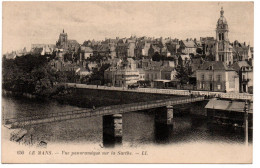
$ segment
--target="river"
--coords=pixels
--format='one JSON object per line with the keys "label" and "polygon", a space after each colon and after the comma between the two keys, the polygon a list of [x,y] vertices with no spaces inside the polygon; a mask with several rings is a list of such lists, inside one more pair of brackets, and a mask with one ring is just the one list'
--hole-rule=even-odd
{"label": "river", "polygon": [[[178,115],[174,116],[174,129],[163,128],[154,124],[155,116],[154,112],[134,112],[123,114],[123,135],[122,142],[123,146],[132,147],[138,147],[144,145],[153,145],[176,144],[195,143],[199,142],[216,143],[222,142],[228,144],[244,144],[244,134],[243,129],[228,128],[220,126],[214,127],[214,129],[209,129],[207,126],[207,120],[202,117],[195,116],[188,114]],[[98,146],[102,146],[102,117],[93,117],[89,118],[85,118],[45,124],[31,126],[33,131],[33,141],[35,142],[44,141],[50,143],[74,143],[72,144],[81,143],[90,144]],[[42,114],[74,110],[81,108],[73,106],[61,104],[53,100],[44,101],[40,101],[24,98],[15,98],[2,96],[2,109],[4,118],[9,118],[27,116],[38,114]],[[250,144],[252,141],[252,135],[250,132],[249,140]]]}

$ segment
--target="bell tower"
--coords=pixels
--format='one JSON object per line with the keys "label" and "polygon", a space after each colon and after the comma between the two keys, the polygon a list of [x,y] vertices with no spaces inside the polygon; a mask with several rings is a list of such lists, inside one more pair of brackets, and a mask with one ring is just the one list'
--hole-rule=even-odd
{"label": "bell tower", "polygon": [[218,20],[216,28],[216,46],[215,61],[220,61],[224,62],[228,65],[234,64],[233,63],[232,48],[229,44],[228,34],[229,30],[226,18],[224,16],[224,11],[222,6],[220,13],[220,17]]}
{"label": "bell tower", "polygon": [[68,45],[67,42],[68,44],[67,40],[68,42],[68,37],[67,33],[64,32],[64,28],[62,32],[63,33],[60,33],[58,41],[56,45],[59,47],[57,48],[67,49]]}

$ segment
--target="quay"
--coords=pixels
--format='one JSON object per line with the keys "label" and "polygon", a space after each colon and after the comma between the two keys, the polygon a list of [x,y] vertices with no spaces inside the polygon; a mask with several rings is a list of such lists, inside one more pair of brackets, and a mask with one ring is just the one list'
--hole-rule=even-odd
{"label": "quay", "polygon": [[75,83],[66,83],[66,86],[76,88],[94,89],[101,90],[110,90],[119,91],[132,92],[147,93],[160,94],[175,95],[190,96],[192,93],[192,95],[201,96],[209,96],[227,99],[247,100],[253,101],[253,96],[252,94],[244,93],[230,93],[218,92],[202,91],[198,91],[190,90],[192,91],[186,90],[168,89],[148,88],[141,88],[129,89],[125,87],[116,87],[110,86],[112,87],[107,86],[95,85],[79,84]]}

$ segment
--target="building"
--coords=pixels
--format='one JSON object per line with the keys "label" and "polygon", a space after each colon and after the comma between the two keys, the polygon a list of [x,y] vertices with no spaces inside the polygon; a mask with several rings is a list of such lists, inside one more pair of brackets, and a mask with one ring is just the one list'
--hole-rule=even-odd
{"label": "building", "polygon": [[205,54],[206,56],[213,55],[215,52],[215,46],[216,42],[214,38],[215,37],[201,37],[200,40],[201,45],[202,49],[202,54]]}
{"label": "building", "polygon": [[209,62],[204,62],[196,72],[197,90],[211,91],[220,92],[234,92],[238,93],[239,91],[239,78],[235,70],[227,66],[224,62],[220,61],[213,61]]}
{"label": "building", "polygon": [[78,67],[78,69],[76,69],[75,73],[81,77],[79,78],[87,77],[85,76],[90,76],[92,74],[91,71],[90,71],[87,69],[83,67]]}
{"label": "building", "polygon": [[146,81],[150,81],[153,82],[154,80],[161,79],[161,67],[157,66],[153,66],[153,67],[146,68],[144,69],[145,73],[145,79]]}
{"label": "building", "polygon": [[215,47],[216,51],[215,52],[215,61],[221,61],[225,63],[227,65],[232,65],[233,63],[233,47],[230,45],[228,35],[229,30],[226,18],[224,16],[224,12],[223,8],[221,8],[220,15],[220,17],[217,22],[216,33],[216,43]]}
{"label": "building", "polygon": [[45,55],[44,48],[35,48],[31,51],[32,55]]}
{"label": "building", "polygon": [[65,51],[70,51],[74,52],[78,51],[79,47],[80,47],[79,43],[75,40],[69,40],[68,37],[67,33],[64,32],[64,29],[62,33],[60,33],[58,41],[56,43],[56,47],[59,49],[63,49]]}
{"label": "building", "polygon": [[16,58],[16,54],[15,51],[10,52],[12,53],[7,53],[3,55],[4,58],[9,59],[15,59]]}
{"label": "building", "polygon": [[127,41],[127,46],[128,44],[127,51],[127,57],[135,57],[135,46],[136,48],[135,40],[134,39],[130,39],[128,40]]}
{"label": "building", "polygon": [[233,64],[233,68],[235,69],[239,76],[239,91],[242,93],[249,93],[253,94],[253,67],[249,65],[247,61],[240,61]]}
{"label": "building", "polygon": [[180,46],[179,51],[180,49],[181,53],[183,53],[187,55],[194,54],[194,55],[196,54],[197,46],[194,40],[190,39],[186,39],[188,40],[181,40],[180,42]]}
{"label": "building", "polygon": [[57,47],[56,46],[55,44],[32,44],[31,46],[31,50],[34,50],[36,48],[49,48],[53,50]]}
{"label": "building", "polygon": [[60,60],[56,60],[54,59],[49,62],[49,63],[51,66],[53,68],[57,71],[62,71],[64,66],[64,62]]}
{"label": "building", "polygon": [[93,57],[93,49],[90,47],[85,46],[81,46],[79,50],[80,54],[79,52],[80,56],[80,60],[86,59],[91,57],[92,55]]}
{"label": "building", "polygon": [[57,47],[61,49],[67,49],[68,47],[68,43],[67,45],[68,40],[68,36],[67,33],[64,32],[64,29],[62,33],[60,33],[58,41],[56,44]]}
{"label": "building", "polygon": [[114,85],[116,86],[123,87],[127,87],[127,86],[138,82],[139,80],[139,72],[136,67],[135,61],[133,59],[129,58],[128,58],[126,62],[124,63],[122,67],[115,72],[115,81]]}
{"label": "building", "polygon": [[166,67],[162,67],[161,72],[161,79],[166,80],[174,80],[177,73],[177,71],[175,70],[176,69],[168,66],[164,66]]}
{"label": "building", "polygon": [[244,43],[240,43],[236,40],[235,42],[234,40],[233,47],[233,52],[234,62],[237,61],[243,61],[252,59],[252,55],[250,47],[250,45],[246,45],[245,41]]}
{"label": "building", "polygon": [[126,43],[121,42],[117,44],[116,49],[116,54],[117,58],[126,58],[128,54],[128,44]]}
{"label": "building", "polygon": [[135,50],[135,56],[137,57],[144,56],[148,56],[148,52],[150,48],[150,44],[151,45],[149,42],[145,41],[141,41],[137,43]]}
{"label": "building", "polygon": [[28,54],[28,53],[25,47],[23,49],[15,51],[13,51],[10,53],[3,54],[3,56],[7,59],[15,59],[17,57],[23,56],[27,54]]}
{"label": "building", "polygon": [[171,43],[166,43],[167,51],[166,57],[167,55],[167,57],[176,55],[178,48],[180,47],[178,43],[170,42]]}
{"label": "building", "polygon": [[140,74],[138,69],[136,68],[136,64],[134,60],[131,58],[126,58],[128,59],[124,62],[120,62],[122,63],[118,66],[113,66],[104,71],[104,78],[106,83],[110,83],[114,86],[122,87],[126,87],[129,85],[131,85],[138,82],[140,78]]}

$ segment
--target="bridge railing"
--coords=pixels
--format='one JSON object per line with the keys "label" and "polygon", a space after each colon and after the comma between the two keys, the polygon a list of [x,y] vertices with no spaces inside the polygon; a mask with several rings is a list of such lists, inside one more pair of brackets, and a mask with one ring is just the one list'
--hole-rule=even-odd
{"label": "bridge railing", "polygon": [[109,115],[119,113],[123,113],[142,110],[154,108],[171,105],[183,103],[187,103],[197,101],[204,100],[204,97],[197,97],[195,98],[185,98],[158,100],[146,102],[142,102],[129,104],[118,105],[114,105],[106,107],[101,107],[94,110],[94,109],[79,110],[63,112],[58,113],[54,113],[43,115],[34,116],[30,117],[16,118],[7,119],[9,123],[13,125],[14,127],[19,125],[20,126],[30,125],[45,122],[45,123],[50,122],[52,122],[62,120],[66,120],[75,118],[86,117],[105,115]]}
{"label": "bridge railing", "polygon": [[21,117],[17,118],[19,117],[13,118],[7,118],[4,120],[8,123],[9,122],[24,121],[30,120],[33,119],[39,119],[51,117],[63,116],[64,115],[75,114],[83,112],[86,112],[90,110],[88,109],[82,109],[78,110],[73,110],[62,112],[51,113],[38,115],[31,116]]}

